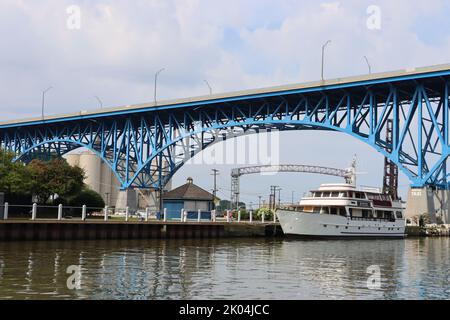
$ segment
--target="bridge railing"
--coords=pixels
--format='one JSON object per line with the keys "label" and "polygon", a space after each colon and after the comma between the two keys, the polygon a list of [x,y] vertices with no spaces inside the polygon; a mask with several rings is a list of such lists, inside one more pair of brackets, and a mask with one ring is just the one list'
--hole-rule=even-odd
{"label": "bridge railing", "polygon": [[222,223],[277,223],[275,214],[272,220],[263,215],[256,217],[253,211],[249,211],[248,216],[243,216],[240,211],[233,212],[229,210],[222,215],[215,210],[209,211],[189,211],[181,209],[178,216],[169,215],[166,208],[160,213],[148,208],[141,210],[133,211],[128,208],[111,208],[106,206],[105,208],[83,206],[79,207],[75,206],[65,206],[61,204],[57,206],[39,205],[35,203],[31,205],[16,205],[5,203],[0,206],[0,220],[23,221],[81,221],[128,222],[148,222],[153,221],[189,223],[195,222]]}

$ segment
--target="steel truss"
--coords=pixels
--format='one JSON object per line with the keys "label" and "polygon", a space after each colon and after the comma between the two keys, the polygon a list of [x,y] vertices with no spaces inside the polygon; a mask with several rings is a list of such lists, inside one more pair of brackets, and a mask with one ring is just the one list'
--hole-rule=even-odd
{"label": "steel truss", "polygon": [[345,178],[347,183],[352,184],[356,182],[355,173],[356,168],[354,166],[347,169],[341,169],[317,166],[305,165],[267,165],[263,166],[257,166],[237,168],[232,170],[231,175],[231,202],[234,208],[238,208],[240,197],[240,177],[244,175],[254,174],[275,173],[309,173],[333,176]]}
{"label": "steel truss", "polygon": [[[27,163],[35,156],[44,154],[61,156],[77,148],[84,147],[94,152],[111,167],[123,189],[132,187],[161,189],[185,162],[212,144],[233,137],[273,130],[327,130],[345,133],[369,145],[398,166],[415,187],[431,186],[448,189],[449,185],[449,174],[446,169],[449,152],[449,83],[444,77],[419,78],[370,84],[360,84],[276,92],[262,95],[242,96],[164,107],[138,109],[132,112],[105,114],[60,121],[43,121],[39,123],[0,127],[0,146],[17,154],[17,159]],[[384,134],[388,119],[392,120],[392,142],[386,141]],[[328,150],[322,150],[321,155],[326,154]],[[291,142],[295,149],[295,141]]]}

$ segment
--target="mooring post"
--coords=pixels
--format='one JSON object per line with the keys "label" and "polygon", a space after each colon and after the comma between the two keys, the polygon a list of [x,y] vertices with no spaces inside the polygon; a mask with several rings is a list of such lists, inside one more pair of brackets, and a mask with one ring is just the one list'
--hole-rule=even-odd
{"label": "mooring post", "polygon": [[108,206],[105,206],[104,211],[104,221],[108,221]]}
{"label": "mooring post", "polygon": [[6,220],[8,219],[9,203],[7,202],[6,202],[4,204],[4,215],[3,219]]}
{"label": "mooring post", "polygon": [[226,213],[226,220],[228,224],[230,221],[230,210],[227,210]]}
{"label": "mooring post", "polygon": [[249,222],[252,223],[253,219],[253,210],[250,210],[249,215]]}
{"label": "mooring post", "polygon": [[166,222],[167,222],[167,208],[164,208],[163,213],[163,221]]}
{"label": "mooring post", "polygon": [[37,210],[37,204],[35,203],[33,203],[32,210],[32,220],[36,220]]}
{"label": "mooring post", "polygon": [[86,208],[87,209],[86,205],[83,205],[82,208],[82,221],[85,221],[86,219],[86,210],[87,212]]}
{"label": "mooring post", "polygon": [[147,206],[146,210],[146,214],[145,221],[148,222],[149,220],[150,207],[149,209]]}
{"label": "mooring post", "polygon": [[201,211],[199,208],[198,213],[198,217],[197,221],[200,222],[201,222]]}
{"label": "mooring post", "polygon": [[184,220],[184,207],[183,209],[182,207],[181,212],[180,222],[183,222]]}
{"label": "mooring post", "polygon": [[64,205],[60,204],[58,206],[58,221],[61,221],[62,220],[63,206]]}
{"label": "mooring post", "polygon": [[241,221],[241,210],[239,210],[238,213],[238,223],[242,222]]}
{"label": "mooring post", "polygon": [[128,222],[129,220],[129,208],[127,205],[125,212],[125,221]]}
{"label": "mooring post", "polygon": [[265,213],[263,212],[261,217],[262,221],[262,223],[265,223]]}

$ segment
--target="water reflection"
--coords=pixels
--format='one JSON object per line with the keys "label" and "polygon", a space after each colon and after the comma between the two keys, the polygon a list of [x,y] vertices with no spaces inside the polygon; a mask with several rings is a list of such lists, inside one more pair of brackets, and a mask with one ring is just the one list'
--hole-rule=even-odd
{"label": "water reflection", "polygon": [[[316,241],[249,239],[221,240],[212,239],[162,241],[158,240],[136,241],[24,242],[0,244],[0,299],[90,299],[312,299],[450,299],[450,261],[449,253],[450,238],[436,239],[380,240],[366,241]],[[80,266],[81,290],[70,290],[67,286],[67,268],[72,265]],[[368,277],[367,268],[374,265],[381,266],[381,289],[369,290],[367,286]]]}

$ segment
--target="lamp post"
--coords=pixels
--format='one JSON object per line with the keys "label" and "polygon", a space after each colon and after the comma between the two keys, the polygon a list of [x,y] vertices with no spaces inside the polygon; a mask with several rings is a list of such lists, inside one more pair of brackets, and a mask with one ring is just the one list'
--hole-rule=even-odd
{"label": "lamp post", "polygon": [[210,95],[212,95],[212,88],[207,80],[204,80],[204,81],[208,87],[209,89]]}
{"label": "lamp post", "polygon": [[101,100],[98,96],[94,96],[94,97],[99,103],[101,110],[103,108],[103,104]]}
{"label": "lamp post", "polygon": [[369,70],[369,74],[373,73],[372,72],[371,66],[367,57],[368,56],[364,56],[364,58],[368,66]]}
{"label": "lamp post", "polygon": [[331,43],[331,40],[328,40],[322,47],[322,61],[321,76],[322,82],[324,79],[324,57],[325,49],[327,46],[327,45]]}
{"label": "lamp post", "polygon": [[44,116],[45,102],[45,97],[46,93],[52,89],[54,88],[52,87],[50,87],[48,88],[42,92],[42,120],[44,120]]}
{"label": "lamp post", "polygon": [[155,73],[154,90],[154,102],[156,106],[157,103],[157,81],[159,74],[165,70],[165,68],[160,69],[158,72]]}

